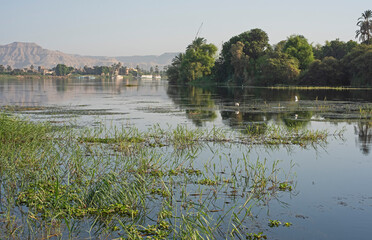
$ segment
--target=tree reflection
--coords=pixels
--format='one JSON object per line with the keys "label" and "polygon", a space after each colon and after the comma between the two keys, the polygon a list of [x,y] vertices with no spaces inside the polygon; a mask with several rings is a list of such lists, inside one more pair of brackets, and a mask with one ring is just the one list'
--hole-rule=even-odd
{"label": "tree reflection", "polygon": [[199,88],[192,86],[168,85],[167,93],[174,103],[175,103],[185,110],[187,118],[191,120],[197,126],[203,126],[206,121],[212,121],[218,117],[215,110],[215,103],[212,97],[212,93],[208,90],[203,88]]}
{"label": "tree reflection", "polygon": [[370,148],[372,144],[372,122],[359,122],[355,127],[354,125],[355,134],[359,135],[358,136],[358,142],[360,145],[360,149],[364,155],[369,155],[370,151]]}
{"label": "tree reflection", "polygon": [[56,87],[57,92],[66,92],[66,91],[68,88],[69,79],[67,78],[60,78],[55,81]]}

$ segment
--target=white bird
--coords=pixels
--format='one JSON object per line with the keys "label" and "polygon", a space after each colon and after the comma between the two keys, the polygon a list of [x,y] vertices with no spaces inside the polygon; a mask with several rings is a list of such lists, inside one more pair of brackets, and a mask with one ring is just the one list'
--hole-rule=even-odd
{"label": "white bird", "polygon": [[239,107],[240,104],[237,102],[235,102],[235,106],[238,107]]}
{"label": "white bird", "polygon": [[299,97],[295,96],[295,102],[298,102],[298,98]]}

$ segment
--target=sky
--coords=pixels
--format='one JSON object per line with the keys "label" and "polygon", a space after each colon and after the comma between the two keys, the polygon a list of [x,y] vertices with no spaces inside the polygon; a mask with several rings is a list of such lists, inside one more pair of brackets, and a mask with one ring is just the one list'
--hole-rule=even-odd
{"label": "sky", "polygon": [[33,42],[47,49],[60,51],[65,53],[96,56],[159,55],[166,52],[183,52],[188,44],[192,42],[201,26],[198,36],[206,38],[209,43],[214,43],[220,50],[222,44],[234,36],[254,28],[260,28],[268,34],[271,44],[275,44],[293,34],[300,34],[306,37],[311,44],[324,44],[326,40],[333,40],[337,38],[343,41],[355,40],[356,23],[358,19],[365,10],[372,9],[372,0],[334,0],[330,1],[324,0],[301,1],[286,0],[157,0],[49,0],[0,0],[1,20],[0,46],[14,42]]}

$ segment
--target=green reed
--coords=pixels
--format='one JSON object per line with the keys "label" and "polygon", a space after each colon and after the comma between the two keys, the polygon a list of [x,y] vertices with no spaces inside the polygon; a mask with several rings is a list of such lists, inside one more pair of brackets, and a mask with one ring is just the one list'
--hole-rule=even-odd
{"label": "green reed", "polygon": [[[294,190],[293,180],[289,177],[290,173],[282,175],[278,160],[270,165],[267,160],[249,161],[247,154],[237,158],[227,154],[221,154],[216,150],[213,154],[220,162],[206,159],[201,165],[199,156],[208,143],[219,144],[268,144],[266,139],[276,139],[277,144],[292,144],[296,141],[325,141],[327,136],[310,131],[292,130],[288,133],[281,129],[274,128],[263,135],[254,131],[244,135],[235,135],[216,128],[210,130],[198,129],[193,130],[181,125],[174,128],[163,129],[156,125],[143,132],[132,126],[108,127],[101,125],[96,128],[74,129],[67,127],[55,127],[51,124],[36,122],[0,113],[0,171],[1,175],[0,182],[1,209],[0,238],[79,238],[83,237],[100,238],[117,238],[142,239],[148,237],[156,239],[194,239],[241,238],[246,235],[253,206],[270,201],[279,191],[288,193]],[[290,137],[283,140],[282,133]],[[223,201],[225,205],[218,205],[217,201]]]}

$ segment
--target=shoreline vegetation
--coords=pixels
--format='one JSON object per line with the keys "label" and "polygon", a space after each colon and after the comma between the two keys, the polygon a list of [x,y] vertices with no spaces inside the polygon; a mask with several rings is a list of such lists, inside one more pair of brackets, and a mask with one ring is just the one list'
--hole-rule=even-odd
{"label": "shoreline vegetation", "polygon": [[[251,217],[255,211],[255,207],[265,205],[279,194],[291,194],[295,192],[295,179],[291,169],[281,169],[279,160],[270,163],[265,159],[250,160],[244,155],[237,159],[228,154],[214,153],[214,158],[219,159],[220,163],[198,162],[198,155],[203,148],[210,148],[209,144],[217,144],[228,149],[231,144],[274,146],[279,145],[295,145],[304,148],[326,144],[329,137],[342,137],[342,132],[313,131],[273,126],[253,126],[246,129],[243,134],[234,135],[221,129],[215,128],[209,130],[201,129],[192,130],[180,125],[173,128],[163,129],[156,125],[143,132],[132,126],[109,128],[102,126],[94,128],[75,129],[64,125],[55,125],[45,122],[35,122],[14,116],[9,112],[0,112],[0,133],[1,211],[0,238],[22,238],[27,236],[33,238],[67,237],[71,238],[88,237],[98,238],[141,239],[148,237],[155,239],[174,238],[178,239],[203,238],[247,238],[264,233],[247,231],[247,226],[253,224]],[[216,205],[216,201],[222,198],[225,202],[223,206]],[[268,218],[266,225],[273,221]]]}
{"label": "shoreline vegetation", "polygon": [[0,79],[56,79],[65,78],[78,77],[85,78],[83,77],[105,78],[103,79],[112,78],[140,78],[142,75],[147,77],[151,76],[156,79],[160,77],[164,78],[165,74],[164,70],[160,70],[158,66],[152,67],[148,70],[142,69],[138,66],[135,68],[131,68],[124,66],[123,67],[121,63],[117,63],[110,66],[94,66],[92,67],[84,66],[84,68],[76,68],[67,66],[63,64],[57,64],[55,68],[50,69],[46,69],[41,66],[39,66],[37,70],[32,64],[29,68],[17,69],[12,69],[12,67],[8,65],[7,67],[0,65]]}
{"label": "shoreline vegetation", "polygon": [[207,42],[204,38],[197,38],[187,47],[185,52],[181,53],[172,60],[172,64],[167,68],[167,75],[170,83],[188,84],[209,83],[226,83],[234,85],[251,86],[270,86],[283,85],[335,87],[372,87],[372,10],[366,10],[358,20],[356,36],[361,42],[360,44],[354,41],[343,42],[338,39],[328,41],[323,45],[311,45],[303,35],[292,35],[276,44],[270,46],[268,34],[260,29],[252,29],[231,38],[223,44],[218,58],[216,58],[217,50],[216,46]]}

